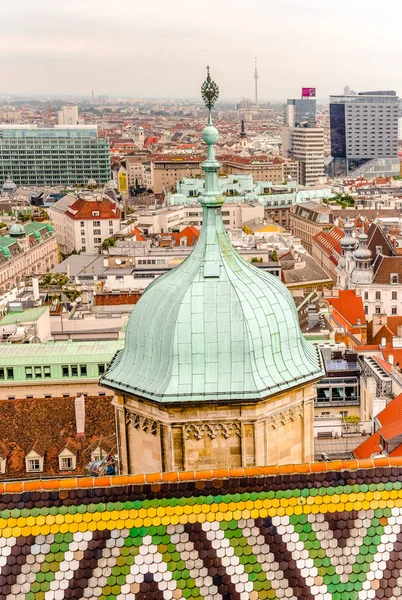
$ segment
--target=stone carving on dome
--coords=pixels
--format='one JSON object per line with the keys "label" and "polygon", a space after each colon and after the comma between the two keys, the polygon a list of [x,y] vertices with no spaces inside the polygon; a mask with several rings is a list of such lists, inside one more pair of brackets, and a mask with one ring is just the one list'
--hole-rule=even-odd
{"label": "stone carving on dome", "polygon": [[220,435],[227,439],[232,436],[236,435],[241,436],[241,427],[240,423],[234,422],[204,422],[199,424],[191,423],[186,425],[184,432],[186,439],[193,438],[198,439],[202,439],[205,435],[213,439]]}
{"label": "stone carving on dome", "polygon": [[136,430],[141,431],[155,435],[159,434],[159,423],[158,421],[130,411],[126,411],[126,423],[127,425],[131,424]]}
{"label": "stone carving on dome", "polygon": [[267,420],[268,429],[276,429],[282,426],[294,421],[298,418],[303,418],[304,411],[303,410],[303,405],[299,404],[286,410],[279,412],[269,416]]}

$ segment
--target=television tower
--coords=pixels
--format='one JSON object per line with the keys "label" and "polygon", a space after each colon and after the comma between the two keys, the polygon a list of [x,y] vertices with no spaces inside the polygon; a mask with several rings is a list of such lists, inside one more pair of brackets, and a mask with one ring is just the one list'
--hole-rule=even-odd
{"label": "television tower", "polygon": [[259,106],[258,105],[258,82],[259,76],[257,68],[257,58],[255,58],[255,69],[254,73],[255,87],[255,105]]}

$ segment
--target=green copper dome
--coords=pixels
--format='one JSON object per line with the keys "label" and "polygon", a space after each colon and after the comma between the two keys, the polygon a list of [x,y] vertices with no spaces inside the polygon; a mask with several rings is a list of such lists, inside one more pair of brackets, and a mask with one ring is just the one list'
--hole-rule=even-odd
{"label": "green copper dome", "polygon": [[115,358],[100,383],[112,389],[161,403],[199,401],[227,401],[258,400],[317,379],[323,374],[318,350],[305,340],[301,332],[293,299],[287,289],[276,277],[253,266],[243,259],[232,246],[223,225],[221,207],[225,200],[219,191],[217,175],[220,165],[215,158],[214,147],[218,134],[209,122],[203,133],[203,139],[208,145],[208,156],[202,166],[205,173],[205,193],[198,198],[203,208],[203,224],[197,245],[185,261],[149,286],[133,310],[127,329],[125,347]]}

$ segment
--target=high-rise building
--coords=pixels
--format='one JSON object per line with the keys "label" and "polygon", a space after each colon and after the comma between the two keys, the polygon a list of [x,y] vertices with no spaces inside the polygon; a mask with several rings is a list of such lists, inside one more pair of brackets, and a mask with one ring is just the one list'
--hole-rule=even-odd
{"label": "high-rise building", "polygon": [[292,133],[292,155],[300,164],[299,180],[301,185],[308,186],[315,185],[324,174],[324,132],[323,128],[313,127],[294,127]]}
{"label": "high-rise building", "polygon": [[110,178],[110,147],[108,138],[99,138],[96,126],[88,125],[76,125],[72,126],[64,125],[47,126],[27,125],[10,125],[0,124],[0,181],[4,181],[9,175],[16,185],[63,185],[86,184],[89,179],[94,179],[98,184],[107,182]]}
{"label": "high-rise building", "polygon": [[[373,173],[395,174],[399,173],[398,148],[398,125],[399,99],[394,91],[372,91],[355,94],[330,96],[330,107],[331,153],[333,160],[332,171],[334,175],[347,174],[359,168],[362,173],[371,166]],[[382,159],[378,161],[379,168],[375,170],[375,159]]]}
{"label": "high-rise building", "polygon": [[300,164],[299,175],[299,183],[306,186],[316,184],[318,180],[324,173],[324,129],[316,127],[316,100],[313,98],[288,99],[284,109],[283,117],[284,123],[282,131],[282,155],[287,158],[292,157],[296,159]]}
{"label": "high-rise building", "polygon": [[75,104],[70,106],[62,106],[60,111],[57,112],[58,122],[59,125],[77,125],[79,122],[78,112],[78,108]]}
{"label": "high-rise building", "polygon": [[299,99],[288,99],[286,105],[284,105],[284,125],[290,127],[310,126],[314,127],[316,123],[316,102],[315,98],[301,98]]}

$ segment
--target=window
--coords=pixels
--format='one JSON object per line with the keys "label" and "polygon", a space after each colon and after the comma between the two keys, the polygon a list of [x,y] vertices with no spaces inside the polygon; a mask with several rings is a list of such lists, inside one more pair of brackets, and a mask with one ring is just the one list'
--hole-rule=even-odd
{"label": "window", "polygon": [[94,238],[94,244],[100,244],[101,242],[101,238]]}
{"label": "window", "polygon": [[33,395],[26,395],[26,399],[33,399]]}
{"label": "window", "polygon": [[397,297],[397,293],[396,291],[392,291],[392,300],[397,300],[398,296]]}
{"label": "window", "polygon": [[44,366],[43,369],[43,374],[44,378],[50,378],[51,376],[51,370],[50,366]]}
{"label": "window", "polygon": [[8,396],[7,398],[10,400],[14,400],[15,398],[15,396]]}
{"label": "window", "polygon": [[398,284],[398,274],[391,274],[391,284]]}
{"label": "window", "polygon": [[94,235],[101,235],[101,230],[99,229],[94,229],[94,232],[93,230]]}
{"label": "window", "polygon": [[100,221],[93,221],[93,227],[100,227]]}
{"label": "window", "polygon": [[5,378],[5,372],[4,368],[0,368],[0,380],[4,380]]}
{"label": "window", "polygon": [[346,418],[348,415],[348,411],[340,411],[340,414],[342,418]]}
{"label": "window", "polygon": [[396,308],[395,306],[391,308],[391,314],[393,315],[397,315],[397,306]]}
{"label": "window", "polygon": [[45,393],[44,398],[52,398],[52,395],[50,394],[46,394]]}
{"label": "window", "polygon": [[62,376],[65,377],[69,377],[69,369],[68,365],[62,365]]}
{"label": "window", "polygon": [[7,379],[14,379],[14,371],[13,367],[7,367],[6,372],[7,370]]}
{"label": "window", "polygon": [[381,314],[381,308],[379,307],[375,307],[375,314]]}
{"label": "window", "polygon": [[80,224],[81,227],[84,227],[85,225],[84,221],[81,221]]}
{"label": "window", "polygon": [[98,374],[100,375],[104,374],[106,369],[105,370],[105,365],[103,364],[98,364]]}
{"label": "window", "polygon": [[33,459],[28,459],[27,462],[27,471],[32,472],[36,471],[40,471],[40,460],[39,458],[35,458]]}
{"label": "window", "polygon": [[112,227],[113,225],[113,221],[111,220],[109,220],[109,227]]}
{"label": "window", "polygon": [[59,466],[60,470],[74,470],[76,467],[76,457],[69,450],[65,449],[59,456]]}
{"label": "window", "polygon": [[35,378],[42,378],[42,368],[39,366],[35,366],[34,369]]}
{"label": "window", "polygon": [[80,365],[80,375],[83,376],[87,376],[87,365]]}
{"label": "window", "polygon": [[82,252],[86,252],[86,247],[84,246],[82,246]]}
{"label": "window", "polygon": [[377,300],[381,300],[381,293],[380,291],[376,291],[375,294],[375,299]]}
{"label": "window", "polygon": [[368,297],[369,295],[367,291],[365,291],[364,294],[364,299],[367,300],[368,300]]}
{"label": "window", "polygon": [[71,376],[73,377],[77,377],[78,375],[78,365],[71,365]]}
{"label": "window", "polygon": [[364,307],[364,313],[367,314],[368,314],[368,307],[366,304]]}
{"label": "window", "polygon": [[33,378],[33,374],[32,367],[25,367],[25,373],[26,379],[31,379]]}

